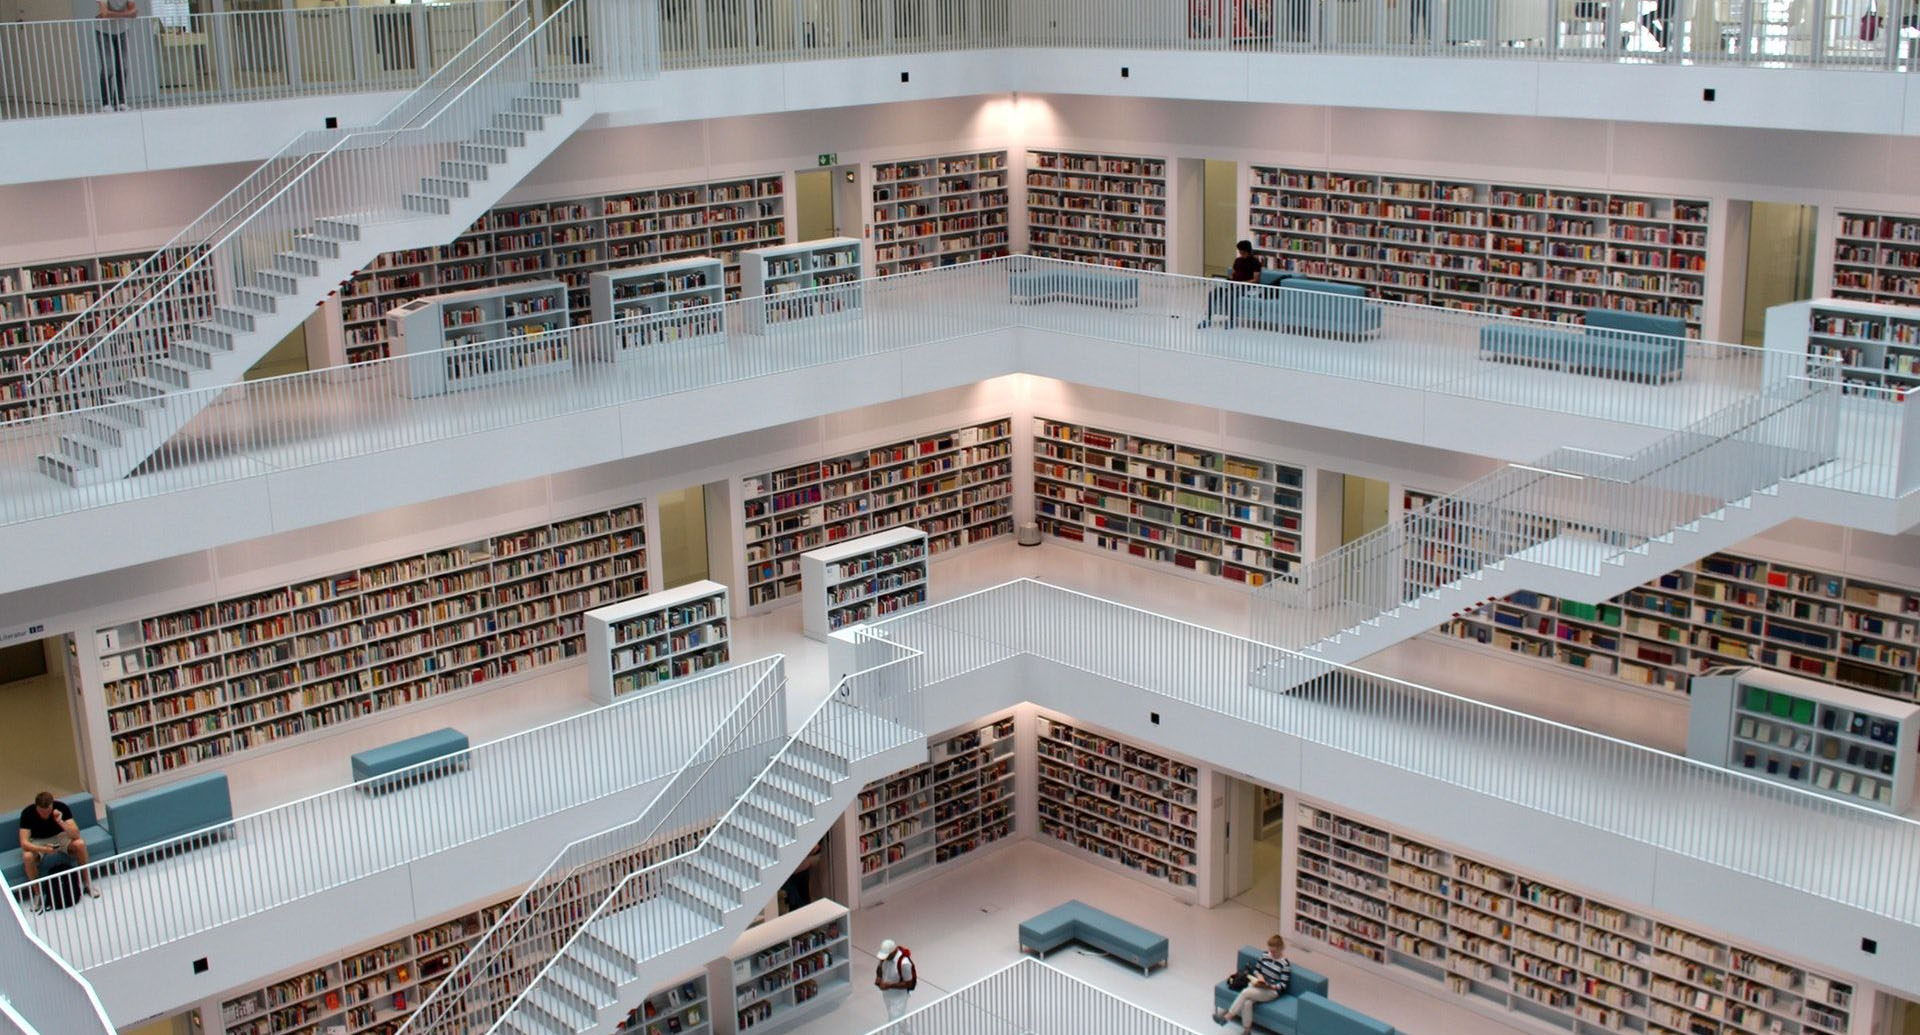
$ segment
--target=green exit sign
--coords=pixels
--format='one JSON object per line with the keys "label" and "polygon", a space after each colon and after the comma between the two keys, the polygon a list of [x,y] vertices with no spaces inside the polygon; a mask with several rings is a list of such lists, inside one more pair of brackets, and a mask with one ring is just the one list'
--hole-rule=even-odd
{"label": "green exit sign", "polygon": [[830,167],[838,164],[837,153],[823,153],[818,155],[817,165],[821,167]]}

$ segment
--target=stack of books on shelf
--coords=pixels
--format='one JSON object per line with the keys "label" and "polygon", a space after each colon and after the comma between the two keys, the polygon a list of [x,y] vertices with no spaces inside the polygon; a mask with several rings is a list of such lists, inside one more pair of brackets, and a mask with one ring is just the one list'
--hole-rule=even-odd
{"label": "stack of books on shelf", "polygon": [[1194,766],[1044,714],[1039,717],[1037,748],[1039,833],[1074,846],[1129,873],[1185,891],[1198,887],[1198,769]]}
{"label": "stack of books on shelf", "polygon": [[927,545],[925,533],[911,526],[904,526],[808,552],[801,557],[805,633],[819,640],[838,629],[920,606],[927,602]]}
{"label": "stack of books on shelf", "polygon": [[1167,259],[1166,163],[1164,159],[1076,152],[1029,150],[1026,176],[1029,231],[1027,254],[1096,264],[1164,272]]}
{"label": "stack of books on shelf", "polygon": [[1920,216],[1843,211],[1837,212],[1832,292],[1838,298],[1912,306],[1920,303]]}
{"label": "stack of books on shelf", "polygon": [[873,164],[873,236],[876,273],[882,276],[1004,256],[1009,253],[1007,151],[971,152],[920,159]]}
{"label": "stack of books on shelf", "polygon": [[850,315],[861,309],[862,243],[858,238],[832,237],[796,244],[747,250],[741,254],[743,295],[750,299],[766,298],[749,304],[743,309],[748,330],[763,331],[797,322]]}
{"label": "stack of books on shelf", "polygon": [[645,346],[713,337],[723,333],[723,312],[718,304],[725,300],[725,266],[721,260],[705,255],[666,262],[598,271],[589,277],[593,323],[621,322],[612,339],[616,359],[638,355],[634,350]]}
{"label": "stack of books on shelf", "polygon": [[625,1017],[615,1031],[615,1035],[712,1035],[712,1026],[707,977],[703,972],[672,983],[651,995]]}
{"label": "stack of books on shelf", "polygon": [[1014,830],[1015,723],[1013,717],[1004,717],[930,742],[928,761],[869,784],[859,794],[850,825],[860,869],[862,892],[924,872],[1009,836]]}
{"label": "stack of books on shelf", "polygon": [[833,1008],[851,992],[852,971],[849,914],[847,908],[829,900],[819,900],[746,931],[734,945],[726,958],[717,965],[731,982],[736,1031],[771,1032],[791,1027]]}
{"label": "stack of books on shelf", "polygon": [[588,611],[585,616],[592,697],[602,703],[676,679],[688,677],[725,664],[730,658],[728,590],[718,583],[703,580]]}
{"label": "stack of books on shelf", "polygon": [[1687,744],[1691,757],[1860,805],[1905,814],[1914,798],[1917,754],[1920,747],[1920,708],[1790,675],[1747,667],[1730,667],[1693,678]]}
{"label": "stack of books on shelf", "polygon": [[414,299],[387,314],[387,333],[392,355],[415,356],[444,349],[451,351],[409,362],[406,373],[406,392],[415,398],[500,384],[504,382],[572,370],[572,350],[564,332],[569,323],[568,290],[560,281],[528,281]]}
{"label": "stack of books on shelf", "polygon": [[[1920,384],[1920,311],[1911,304],[1899,305],[1856,302],[1848,304],[1811,305],[1809,320],[1807,354],[1810,360],[1826,360],[1838,366],[1838,377],[1848,385],[1879,390],[1885,397],[1898,401]],[[1813,373],[1833,376],[1824,370]]]}

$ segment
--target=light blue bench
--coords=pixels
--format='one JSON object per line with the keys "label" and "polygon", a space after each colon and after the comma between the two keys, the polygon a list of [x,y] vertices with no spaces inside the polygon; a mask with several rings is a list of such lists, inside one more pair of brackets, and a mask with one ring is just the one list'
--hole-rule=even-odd
{"label": "light blue bench", "polygon": [[214,772],[107,803],[107,824],[113,835],[117,852],[123,856],[190,833],[205,831],[205,836],[173,847],[196,847],[228,836],[233,816],[227,779],[223,772]]}
{"label": "light blue bench", "polygon": [[1141,968],[1144,974],[1150,974],[1153,967],[1166,965],[1168,960],[1168,941],[1166,937],[1120,919],[1077,900],[1072,900],[1018,925],[1021,951],[1038,953],[1043,959],[1047,952],[1073,941],[1078,941]]}
{"label": "light blue bench", "polygon": [[1683,376],[1686,324],[1681,318],[1628,312],[1605,308],[1590,308],[1584,313],[1585,327],[1499,322],[1481,329],[1478,348],[1482,359],[1538,365],[1641,382],[1666,382]]}
{"label": "light blue bench", "polygon": [[[115,840],[98,822],[95,800],[91,794],[80,792],[56,797],[70,807],[82,841],[86,844],[91,861],[98,862],[111,857],[115,852]],[[25,882],[26,876],[22,852],[17,846],[17,833],[8,832],[15,839],[12,846],[0,852],[0,870],[9,886],[17,886]]]}
{"label": "light blue bench", "polygon": [[1364,286],[1332,282],[1268,271],[1262,274],[1259,286],[1249,286],[1234,302],[1234,320],[1238,325],[1353,341],[1375,336],[1382,328],[1382,308],[1368,297]]}
{"label": "light blue bench", "polygon": [[[1254,1006],[1254,1020],[1257,1028],[1280,1035],[1396,1035],[1392,1027],[1328,999],[1329,982],[1325,977],[1296,963],[1292,965],[1288,987],[1277,999]],[[1250,970],[1263,951],[1251,946],[1239,949],[1235,969],[1241,973]],[[1225,1010],[1237,995],[1223,980],[1214,986],[1215,1011]]]}
{"label": "light blue bench", "polygon": [[[380,793],[464,769],[470,744],[466,736],[453,728],[443,728],[351,755],[353,782],[365,793]],[[440,765],[424,765],[451,755],[461,755]]]}
{"label": "light blue bench", "polygon": [[1139,305],[1139,278],[1132,275],[1074,268],[1049,268],[1036,270],[1014,271],[1009,273],[1010,301],[1020,304],[1035,304],[1052,301],[1065,301],[1116,308],[1133,307]]}

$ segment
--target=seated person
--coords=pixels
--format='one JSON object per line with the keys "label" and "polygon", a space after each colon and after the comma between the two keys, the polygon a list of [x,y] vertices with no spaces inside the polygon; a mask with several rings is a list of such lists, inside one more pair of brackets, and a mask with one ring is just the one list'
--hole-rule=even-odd
{"label": "seated person", "polygon": [[1227,1024],[1231,1020],[1237,1020],[1242,1024],[1244,1033],[1252,1033],[1254,1024],[1254,1005],[1277,999],[1286,989],[1290,980],[1290,963],[1284,956],[1284,939],[1276,933],[1268,939],[1266,949],[1247,973],[1247,985],[1238,994],[1226,1011],[1216,1011],[1212,1017],[1217,1024]]}
{"label": "seated person", "polygon": [[19,838],[23,867],[29,882],[38,877],[41,857],[65,852],[73,861],[87,895],[98,898],[101,893],[92,885],[90,873],[85,869],[89,860],[88,848],[73,819],[72,810],[66,803],[56,800],[50,792],[40,791],[20,815]]}
{"label": "seated person", "polygon": [[[1230,271],[1228,279],[1233,283],[1250,284],[1258,281],[1262,267],[1260,260],[1254,255],[1252,243],[1246,239],[1236,243],[1237,254]],[[1214,315],[1224,310],[1229,330],[1234,326],[1234,302],[1244,289],[1223,286],[1214,288],[1209,295],[1207,317],[1198,326],[1202,328],[1211,326]]]}

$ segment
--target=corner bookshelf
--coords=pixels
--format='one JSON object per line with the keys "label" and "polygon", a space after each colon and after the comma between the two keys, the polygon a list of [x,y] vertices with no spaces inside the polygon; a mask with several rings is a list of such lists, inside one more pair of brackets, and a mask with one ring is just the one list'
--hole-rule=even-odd
{"label": "corner bookshelf", "polygon": [[742,480],[747,599],[748,608],[764,607],[801,594],[801,554],[832,543],[911,523],[925,533],[930,556],[1012,533],[1011,418],[1003,418],[910,438],[751,476]]}
{"label": "corner bookshelf", "polygon": [[985,152],[968,152],[918,159],[881,162],[872,164],[873,238],[876,274],[882,276],[1009,255],[1007,151]]}
{"label": "corner bookshelf", "polygon": [[1072,846],[1120,871],[1159,887],[1170,886],[1178,893],[1195,895],[1199,876],[1198,832],[1199,774],[1197,767],[1042,713],[1039,717],[1036,742],[1038,787],[1037,807],[1039,834]]}
{"label": "corner bookshelf", "polygon": [[615,1027],[614,1035],[712,1035],[713,1029],[708,977],[704,971],[692,974],[670,983],[650,995]]}
{"label": "corner bookshelf", "polygon": [[727,299],[740,297],[739,250],[783,242],[786,238],[784,176],[773,174],[686,185],[579,196],[538,203],[495,207],[449,245],[386,252],[343,284],[340,291],[342,331],[348,363],[368,362],[390,355],[384,316],[389,310],[420,296],[548,275],[568,285],[570,311],[582,320],[591,312],[590,276],[599,270],[703,256],[720,260]]}
{"label": "corner bookshelf", "polygon": [[649,345],[714,337],[723,333],[723,315],[718,307],[725,299],[725,266],[718,258],[699,256],[675,261],[596,271],[590,277],[591,318],[594,323],[631,322],[618,330],[615,360],[637,355],[636,349]]}
{"label": "corner bookshelf", "polygon": [[1167,258],[1167,207],[1166,162],[1163,158],[1031,149],[1027,154],[1028,255],[1120,267],[1165,272]]}
{"label": "corner bookshelf", "polygon": [[1736,1035],[1849,1031],[1854,993],[1852,985],[1608,902],[1551,885],[1485,860],[1453,852],[1323,808],[1301,807],[1294,931],[1326,945],[1414,976],[1415,982],[1575,1033],[1645,1032],[1649,1035]]}
{"label": "corner bookshelf", "polygon": [[1268,266],[1318,278],[1365,284],[1380,299],[1561,322],[1580,322],[1585,308],[1602,307],[1684,318],[1690,337],[1700,337],[1708,263],[1709,206],[1705,200],[1642,194],[1255,165],[1248,195],[1252,240]]}
{"label": "corner bookshelf", "polygon": [[858,238],[832,237],[803,243],[747,250],[741,253],[743,298],[764,300],[748,302],[743,309],[748,329],[756,332],[798,321],[845,316],[861,308],[862,243]]}
{"label": "corner bookshelf", "polygon": [[[490,386],[572,370],[572,345],[562,332],[569,326],[568,288],[560,281],[529,281],[419,298],[393,309],[387,316],[387,335],[393,355],[417,357],[443,349],[454,349],[486,342],[503,343],[466,353],[414,359],[407,364],[406,394],[417,398]],[[505,339],[523,339],[507,345]]]}
{"label": "corner bookshelf", "polygon": [[1803,676],[1855,690],[1910,701],[1916,698],[1916,656],[1920,654],[1920,590],[1864,580],[1808,567],[1721,552],[1600,603],[1572,601],[1525,590],[1453,618],[1439,632],[1524,657],[1571,666],[1587,674],[1684,693],[1690,677],[1720,666],[1750,665]]}
{"label": "corner bookshelf", "polygon": [[768,1033],[789,1028],[836,1008],[852,991],[850,916],[846,907],[824,898],[747,930],[709,971],[711,984],[730,988],[735,1030]]}
{"label": "corner bookshelf", "polygon": [[1036,516],[1042,531],[1060,541],[1084,545],[1255,586],[1301,562],[1304,470],[1290,465],[1190,446],[1161,439],[1038,417],[1034,422],[1034,488]]}
{"label": "corner bookshelf", "polygon": [[100,698],[105,704],[106,750],[119,785],[215,766],[237,753],[257,750],[578,657],[584,650],[584,611],[647,591],[647,568],[643,508],[635,503],[134,620],[95,631]]}
{"label": "corner bookshelf", "polygon": [[611,604],[585,613],[585,623],[591,696],[601,703],[726,664],[730,656],[728,589],[717,583],[705,580]]}
{"label": "corner bookshelf", "polygon": [[1920,216],[1841,211],[1837,212],[1832,292],[1838,298],[1909,306],[1920,305]]}
{"label": "corner bookshelf", "polygon": [[805,553],[800,558],[805,634],[820,641],[838,629],[925,604],[927,600],[927,535],[913,526],[903,526]]}
{"label": "corner bookshelf", "polygon": [[930,738],[928,761],[868,784],[859,794],[848,823],[854,856],[859,859],[859,887],[863,901],[867,892],[935,869],[1012,835],[1016,830],[1015,797],[1016,734],[1014,717],[1009,715],[941,737]]}
{"label": "corner bookshelf", "polygon": [[1819,357],[1840,366],[1840,377],[1846,384],[1888,389],[1900,397],[1920,386],[1920,309],[1905,305],[1830,300],[1808,303],[1806,355],[1810,358]]}

